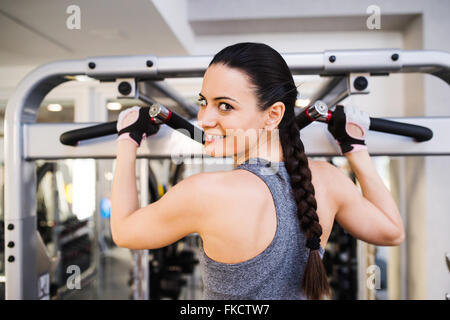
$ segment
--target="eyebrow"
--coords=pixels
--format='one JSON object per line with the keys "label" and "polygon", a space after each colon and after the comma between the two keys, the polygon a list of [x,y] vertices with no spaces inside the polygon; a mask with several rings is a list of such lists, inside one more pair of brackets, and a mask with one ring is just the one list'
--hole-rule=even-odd
{"label": "eyebrow", "polygon": [[[218,100],[225,99],[226,99],[234,101],[238,103],[239,103],[238,101],[229,97],[223,96],[219,96],[221,97],[216,97],[212,99],[216,101]],[[202,98],[206,100],[206,99],[200,92],[199,94]]]}

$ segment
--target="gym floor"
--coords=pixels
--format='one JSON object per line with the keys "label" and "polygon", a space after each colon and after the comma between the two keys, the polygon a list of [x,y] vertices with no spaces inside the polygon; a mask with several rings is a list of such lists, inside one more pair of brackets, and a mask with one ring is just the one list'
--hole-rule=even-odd
{"label": "gym floor", "polygon": [[111,248],[107,255],[104,255],[101,260],[102,266],[102,275],[98,274],[94,275],[91,279],[78,290],[70,290],[64,295],[64,299],[77,300],[96,300],[100,299],[105,300],[118,300],[129,299],[131,291],[128,282],[132,266],[132,262],[130,250],[116,247],[115,248]]}
{"label": "gym floor", "polygon": [[[132,256],[130,250],[125,248],[113,247],[101,258],[102,268],[102,275],[98,274],[94,274],[79,290],[70,290],[64,293],[64,299],[73,300],[126,300],[131,298],[132,292],[129,284],[130,276],[130,271],[133,266]],[[185,277],[187,284],[182,289],[179,298],[184,300],[189,299],[202,299],[201,276],[200,270],[197,265],[194,270],[193,274]]]}

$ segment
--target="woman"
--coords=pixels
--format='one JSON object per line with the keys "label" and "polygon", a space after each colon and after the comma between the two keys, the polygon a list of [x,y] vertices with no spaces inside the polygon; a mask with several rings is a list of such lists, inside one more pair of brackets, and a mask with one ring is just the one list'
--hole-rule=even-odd
{"label": "woman", "polygon": [[[367,114],[354,108],[338,106],[328,127],[358,178],[363,195],[343,172],[326,162],[309,160],[305,154],[294,112],[294,107],[298,92],[288,66],[280,54],[269,46],[259,43],[239,43],[225,48],[215,55],[204,75],[200,98],[198,122],[206,134],[205,152],[214,157],[233,156],[236,166],[233,170],[193,175],[176,184],[158,201],[140,209],[137,196],[135,170],[136,151],[143,137],[154,134],[159,128],[148,129],[148,114],[141,108],[124,110],[119,117],[118,126],[119,132],[116,167],[113,184],[111,224],[113,239],[119,246],[135,249],[151,249],[166,246],[192,233],[198,233],[202,240],[201,260],[205,299],[320,299],[329,295],[329,287],[321,258],[335,220],[354,237],[373,244],[387,246],[400,244],[405,236],[399,212],[395,203],[374,167],[364,142],[370,121]],[[268,165],[277,169],[267,174]]]}

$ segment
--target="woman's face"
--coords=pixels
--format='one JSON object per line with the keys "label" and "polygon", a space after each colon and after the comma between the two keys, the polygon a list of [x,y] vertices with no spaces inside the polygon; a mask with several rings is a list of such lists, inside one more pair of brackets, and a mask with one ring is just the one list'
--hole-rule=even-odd
{"label": "woman's face", "polygon": [[[238,70],[219,64],[213,64],[207,70],[204,75],[202,87],[200,95],[200,108],[197,116],[199,126],[201,126],[206,134],[204,149],[207,154],[214,157],[227,157],[232,156],[235,158],[245,156],[251,150],[257,148],[257,143],[262,131],[266,124],[266,113],[257,109],[257,100],[250,83],[246,74]],[[213,140],[208,136],[213,135]]]}

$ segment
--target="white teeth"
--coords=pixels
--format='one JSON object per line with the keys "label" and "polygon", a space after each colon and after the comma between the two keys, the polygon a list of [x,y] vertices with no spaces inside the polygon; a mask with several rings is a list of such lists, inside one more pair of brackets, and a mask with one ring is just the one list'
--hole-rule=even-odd
{"label": "white teeth", "polygon": [[222,139],[225,137],[218,135],[205,134],[205,136],[208,141]]}

